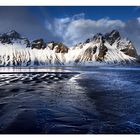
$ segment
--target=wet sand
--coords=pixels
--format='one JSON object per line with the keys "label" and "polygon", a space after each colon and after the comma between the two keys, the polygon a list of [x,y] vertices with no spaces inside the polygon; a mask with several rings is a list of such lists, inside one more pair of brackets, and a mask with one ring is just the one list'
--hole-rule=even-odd
{"label": "wet sand", "polygon": [[30,72],[22,73],[21,71],[18,73],[6,73],[0,74],[0,133],[13,134],[83,134],[135,134],[140,133],[140,71],[139,67],[135,69],[125,68],[127,69],[117,69],[90,67],[85,68],[81,67],[74,68],[70,67],[71,68],[62,68],[61,72],[40,72]]}

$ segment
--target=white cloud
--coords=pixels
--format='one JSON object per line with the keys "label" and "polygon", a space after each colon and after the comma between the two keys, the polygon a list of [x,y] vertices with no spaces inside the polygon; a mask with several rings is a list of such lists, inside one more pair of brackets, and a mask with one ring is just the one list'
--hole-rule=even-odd
{"label": "white cloud", "polygon": [[137,19],[140,25],[140,17],[137,18]]}
{"label": "white cloud", "polygon": [[52,30],[52,26],[51,23],[46,20],[45,23],[45,27],[47,27],[47,29],[51,31]]}
{"label": "white cloud", "polygon": [[[82,42],[89,37],[93,36],[95,34],[100,32],[104,33],[112,30],[113,29],[119,29],[124,27],[125,25],[125,23],[120,20],[113,20],[109,18],[103,18],[98,20],[86,19],[85,20],[85,15],[84,13],[80,13],[82,14],[75,15],[72,17],[60,18],[56,18],[52,24],[53,27],[51,29],[55,35],[60,37],[61,39],[62,37],[63,42],[69,45],[73,45],[82,41]],[[46,25],[47,29],[50,29],[48,28]]]}
{"label": "white cloud", "polygon": [[139,23],[140,18],[138,17],[139,18],[135,18],[131,20],[127,21],[125,26],[122,30],[122,34],[124,37],[128,37],[128,39],[132,41],[138,52],[140,53],[140,44],[139,46],[140,42],[140,21]]}

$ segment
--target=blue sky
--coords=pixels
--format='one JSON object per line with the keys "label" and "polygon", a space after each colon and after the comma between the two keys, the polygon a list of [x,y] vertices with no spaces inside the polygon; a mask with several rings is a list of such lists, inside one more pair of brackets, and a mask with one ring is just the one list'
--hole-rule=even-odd
{"label": "blue sky", "polygon": [[36,11],[45,12],[47,17],[48,14],[51,18],[59,18],[63,17],[72,16],[76,14],[83,13],[85,13],[86,17],[87,18],[94,19],[98,19],[106,17],[109,17],[113,19],[120,19],[125,21],[128,20],[135,18],[138,18],[136,17],[140,16],[140,9],[139,7],[127,6],[126,7],[122,6],[92,6],[94,7],[90,6],[89,7],[85,6],[81,7],[75,6],[71,7],[65,6],[57,7],[52,6],[54,7],[32,7],[29,9]]}
{"label": "blue sky", "polygon": [[128,37],[134,44],[140,52],[140,45],[139,47],[140,41],[140,7],[128,6],[90,6],[81,7],[77,6],[72,7],[68,6],[64,6],[58,7],[59,6],[39,7],[33,7],[27,6],[29,7],[0,7],[0,18],[1,16],[0,25],[0,32],[6,32],[13,29],[17,30],[20,33],[32,40],[38,38],[43,38],[47,41],[61,41],[65,43],[69,46],[73,45],[77,43],[85,40],[86,38],[91,37],[95,34],[99,32],[104,33],[109,32],[113,29],[119,30],[122,36]]}

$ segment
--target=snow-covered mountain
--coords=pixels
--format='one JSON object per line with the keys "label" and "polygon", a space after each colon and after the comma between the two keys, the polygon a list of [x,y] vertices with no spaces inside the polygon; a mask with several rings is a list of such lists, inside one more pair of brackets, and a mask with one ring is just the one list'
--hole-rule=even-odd
{"label": "snow-covered mountain", "polygon": [[38,39],[31,42],[26,38],[22,37],[20,34],[13,30],[7,33],[1,34],[0,37],[0,65],[3,66],[31,66],[38,65],[42,66],[51,65],[91,65],[111,63],[133,63],[138,61],[138,57],[137,52],[131,41],[127,39],[122,39],[118,31],[117,30],[113,30],[112,32],[104,34],[99,33],[94,36],[93,37],[88,39],[83,43],[78,44],[73,47],[68,47],[62,43],[58,42],[51,42],[47,43],[42,39]]}

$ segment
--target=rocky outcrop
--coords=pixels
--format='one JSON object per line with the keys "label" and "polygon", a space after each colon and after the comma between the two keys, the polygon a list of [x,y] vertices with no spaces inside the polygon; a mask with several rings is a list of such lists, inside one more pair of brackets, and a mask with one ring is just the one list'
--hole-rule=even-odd
{"label": "rocky outcrop", "polygon": [[38,40],[33,40],[35,41],[31,42],[31,49],[45,49],[46,48],[46,44],[43,39],[36,39]]}
{"label": "rocky outcrop", "polygon": [[121,37],[120,38],[120,33],[116,30],[111,31],[110,33],[106,33],[104,36],[105,40],[109,42],[110,45],[112,45],[115,41],[120,39]]}
{"label": "rocky outcrop", "polygon": [[97,61],[103,61],[108,50],[108,49],[103,43],[99,48],[99,53],[97,57],[96,58]]}
{"label": "rocky outcrop", "polygon": [[89,43],[93,41],[93,42],[97,43],[101,43],[104,38],[103,34],[99,33],[95,34],[92,38],[88,38],[85,42],[85,43]]}
{"label": "rocky outcrop", "polygon": [[96,52],[97,48],[97,46],[93,46],[95,47],[90,47],[86,49],[81,57],[76,57],[78,58],[74,61],[77,63],[81,60],[82,61],[92,61],[93,56]]}
{"label": "rocky outcrop", "polygon": [[7,44],[5,43],[10,44],[12,43],[10,38],[7,36],[9,35],[3,34],[1,35],[0,36],[0,42],[3,44]]}
{"label": "rocky outcrop", "polygon": [[0,37],[0,42],[3,44],[8,44],[21,43],[25,45],[27,47],[31,46],[30,45],[30,43],[28,39],[23,37],[21,37],[21,35],[14,30],[11,31],[6,33],[1,34]]}
{"label": "rocky outcrop", "polygon": [[69,48],[65,45],[63,43],[57,42],[51,42],[48,46],[50,49],[55,51],[55,53],[68,53]]}
{"label": "rocky outcrop", "polygon": [[21,39],[22,38],[20,34],[14,30],[10,30],[12,31],[6,33],[7,36],[12,39]]}
{"label": "rocky outcrop", "polygon": [[8,44],[12,44],[13,42],[13,40],[20,39],[21,39],[21,38],[20,34],[13,30],[12,31],[5,33],[1,34],[0,37],[0,41],[2,44],[6,44],[7,43]]}
{"label": "rocky outcrop", "polygon": [[100,33],[95,34],[93,37],[94,38],[89,38],[84,42],[86,43],[90,43],[88,42],[94,41],[96,43],[101,43],[102,41],[106,41],[111,45],[117,40],[119,40],[121,38],[119,32],[116,30],[114,30],[109,33],[107,33],[104,35]]}
{"label": "rocky outcrop", "polygon": [[98,46],[93,46],[95,47],[90,47],[86,49],[83,56],[85,57],[85,60],[90,61],[92,61],[92,58],[95,53],[96,53],[97,47]]}
{"label": "rocky outcrop", "polygon": [[[135,57],[137,57],[137,52],[131,41],[127,40],[121,40],[121,37],[119,31],[115,30],[114,30],[110,32],[103,35],[104,34],[98,33],[97,34],[92,37],[94,38],[90,38],[85,41],[85,43],[89,43],[92,42],[96,43],[105,44],[103,43],[108,42],[111,46],[115,43],[117,44],[117,48],[126,55],[133,57],[137,58]],[[107,49],[105,48],[108,48],[103,46],[105,45],[102,45],[99,49],[99,53],[98,58],[96,55],[97,60],[102,60],[107,51]]]}
{"label": "rocky outcrop", "polygon": [[55,52],[58,53],[68,53],[68,47],[66,47],[63,43],[59,43],[55,48]]}
{"label": "rocky outcrop", "polygon": [[130,56],[133,57],[137,57],[138,55],[136,51],[136,50],[131,42],[131,40],[128,44],[121,49],[119,50],[121,51],[125,54]]}
{"label": "rocky outcrop", "polygon": [[[69,48],[64,44],[60,42],[52,42],[46,43],[43,39],[39,39],[35,40],[30,43],[28,39],[24,38],[18,33],[15,31],[13,31],[6,33],[0,35],[0,43],[1,47],[0,56],[0,65],[3,66],[19,66],[40,65],[73,65],[81,65],[85,64],[88,65],[92,65],[96,62],[105,63],[130,63],[139,62],[140,59],[134,46],[130,40],[126,39],[122,39],[120,36],[119,32],[115,30],[113,30],[113,31],[104,35],[100,33],[95,35],[91,38],[88,38],[85,42],[81,43],[78,44],[73,47],[69,47]],[[43,51],[37,51],[41,49]]]}
{"label": "rocky outcrop", "polygon": [[92,41],[94,41],[96,43],[101,43],[102,42],[104,38],[102,34],[100,33],[98,33],[94,36],[93,37]]}

